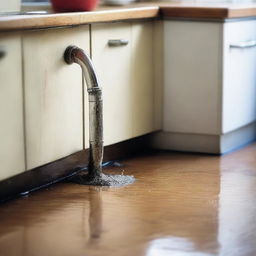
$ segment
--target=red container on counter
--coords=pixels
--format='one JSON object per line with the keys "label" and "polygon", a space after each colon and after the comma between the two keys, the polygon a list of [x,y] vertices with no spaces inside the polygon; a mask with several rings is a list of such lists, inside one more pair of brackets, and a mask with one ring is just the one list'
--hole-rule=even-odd
{"label": "red container on counter", "polygon": [[97,5],[99,0],[51,0],[52,5],[55,12],[69,12],[90,11],[96,8]]}

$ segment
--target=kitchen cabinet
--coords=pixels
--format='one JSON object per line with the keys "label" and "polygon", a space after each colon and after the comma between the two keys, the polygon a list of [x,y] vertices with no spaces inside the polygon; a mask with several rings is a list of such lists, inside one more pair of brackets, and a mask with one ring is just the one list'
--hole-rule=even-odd
{"label": "kitchen cabinet", "polygon": [[154,77],[153,54],[153,27],[152,22],[138,22],[132,24],[132,37],[131,46],[132,50],[131,59],[131,81],[133,110],[132,109],[133,137],[138,136],[154,131]]}
{"label": "kitchen cabinet", "polygon": [[[76,65],[67,65],[63,60],[63,54],[67,46],[72,44],[82,48],[89,54],[91,53],[101,85],[103,88],[105,145],[109,145],[151,132],[156,128],[154,121],[155,115],[154,92],[155,88],[153,58],[153,29],[152,22],[120,22],[122,23],[93,25],[91,35],[91,52],[90,45],[89,25],[76,28],[47,30],[27,32],[22,34],[23,49],[18,49],[20,55],[23,54],[24,110],[24,118],[26,153],[26,165],[28,170],[62,158],[88,147],[89,135],[88,99],[85,81],[83,81],[80,67]],[[109,46],[108,41],[112,39],[123,39],[128,41],[128,45],[120,46]],[[20,81],[22,85],[22,77]]]}
{"label": "kitchen cabinet", "polygon": [[220,100],[218,103],[218,98],[220,94],[220,89],[221,79],[219,71],[221,64],[221,47],[220,43],[221,27],[218,23],[204,22],[193,22],[165,21],[165,56],[164,65],[165,69],[164,100],[164,130],[169,132],[205,134],[218,134],[219,130],[220,117],[218,109],[220,105]]}
{"label": "kitchen cabinet", "polygon": [[248,21],[225,23],[223,34],[224,35],[223,42],[223,103],[223,117],[222,132],[226,133],[243,126],[251,123],[256,120],[256,20],[246,20]]}
{"label": "kitchen cabinet", "polygon": [[215,153],[224,153],[241,146],[256,138],[256,129],[255,125],[256,117],[256,32],[256,20],[241,20],[240,21],[224,22],[182,21],[164,21],[164,78],[163,131],[156,140],[158,148]]}
{"label": "kitchen cabinet", "polygon": [[90,53],[89,41],[89,26],[82,26],[78,28],[48,30],[40,31],[28,32],[24,34],[23,39],[25,101],[25,115],[27,163],[27,168],[30,169],[67,156],[83,149],[83,140],[88,141],[88,138],[84,139],[83,122],[83,88],[81,68],[77,65],[67,65],[63,59],[63,55],[66,48],[70,45],[75,45]]}
{"label": "kitchen cabinet", "polygon": [[[105,145],[109,145],[148,133],[154,130],[154,83],[153,60],[153,31],[152,22],[137,22],[131,23],[127,22],[100,24],[92,25],[91,37],[92,43],[92,59],[98,74],[103,91],[104,107],[103,113],[104,119],[104,139]],[[113,46],[109,45],[110,40],[117,40],[118,43]]]}
{"label": "kitchen cabinet", "polygon": [[[92,60],[96,69],[103,92],[103,97],[104,103],[103,107],[104,133],[104,144],[107,145],[131,138],[132,138],[132,127],[133,129],[132,120],[132,111],[133,105],[132,101],[131,74],[131,23],[125,23],[103,24],[92,25],[91,39],[92,41]],[[129,44],[109,47],[108,42],[110,40],[119,40],[117,39],[127,40]]]}
{"label": "kitchen cabinet", "polygon": [[1,137],[0,148],[0,180],[7,178],[22,172],[25,170],[24,136],[23,113],[23,99],[22,76],[22,65],[21,42],[20,34],[14,35],[9,35],[5,34],[0,36],[0,125],[0,133]]}
{"label": "kitchen cabinet", "polygon": [[[152,132],[161,128],[161,119],[159,115],[161,108],[161,60],[161,24],[156,25],[151,21],[138,21],[134,22],[125,22],[98,24],[91,25],[91,34],[88,26],[81,26],[76,28],[44,30],[23,32],[20,36],[10,36],[1,39],[0,44],[7,47],[8,55],[1,59],[0,68],[2,89],[1,98],[1,124],[1,134],[9,134],[2,139],[1,149],[2,169],[0,179],[14,175],[26,170],[30,170],[48,163],[55,161],[89,147],[89,124],[87,88],[79,65],[69,65],[64,62],[63,55],[66,48],[70,45],[75,45],[83,49],[91,56],[99,78],[100,84],[103,88],[105,145],[109,145]],[[109,40],[124,40],[122,45],[109,46]],[[154,39],[154,32],[159,36],[159,40]],[[15,76],[9,75],[11,70]],[[17,160],[12,162],[13,157]]]}

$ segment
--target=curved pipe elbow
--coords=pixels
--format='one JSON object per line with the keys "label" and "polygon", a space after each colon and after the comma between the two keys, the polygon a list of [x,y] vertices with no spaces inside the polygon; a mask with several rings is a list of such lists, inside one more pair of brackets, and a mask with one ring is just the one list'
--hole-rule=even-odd
{"label": "curved pipe elbow", "polygon": [[91,60],[87,54],[80,48],[75,46],[69,46],[65,51],[64,55],[64,59],[68,65],[69,64],[76,63],[81,66],[86,82],[88,90],[94,87],[99,87],[98,82],[97,76]]}

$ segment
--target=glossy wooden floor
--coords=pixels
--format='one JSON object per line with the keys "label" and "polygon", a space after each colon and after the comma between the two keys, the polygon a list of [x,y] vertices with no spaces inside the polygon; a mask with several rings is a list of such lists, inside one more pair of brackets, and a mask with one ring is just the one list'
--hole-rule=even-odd
{"label": "glossy wooden floor", "polygon": [[256,143],[243,149],[222,157],[194,154],[168,153],[164,152],[123,161],[124,168],[113,168],[114,172],[120,172],[124,169],[126,174],[133,174],[138,179],[135,184],[122,188],[103,188],[88,187],[72,184],[59,184],[32,194],[27,197],[8,202],[0,206],[0,255],[9,256],[18,255],[35,256],[100,256],[104,255],[123,256],[134,256],[138,255],[153,256],[208,256],[212,255],[235,256],[256,255]]}

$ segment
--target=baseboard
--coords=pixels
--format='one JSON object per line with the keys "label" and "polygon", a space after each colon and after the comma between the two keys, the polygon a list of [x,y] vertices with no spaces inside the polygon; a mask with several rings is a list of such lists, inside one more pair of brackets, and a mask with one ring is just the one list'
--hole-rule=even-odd
{"label": "baseboard", "polygon": [[248,144],[256,139],[256,123],[252,123],[234,131],[221,135],[194,134],[179,133],[165,132],[159,132],[153,135],[151,139],[151,144],[153,148],[159,149],[180,151],[187,152],[195,152],[217,154],[223,154],[237,149],[244,145]]}
{"label": "baseboard", "polygon": [[256,123],[253,123],[248,125],[234,131],[228,133],[221,136],[221,140],[220,144],[221,148],[221,153],[227,153],[231,151],[235,150],[251,142],[253,142],[256,138]]}
{"label": "baseboard", "polygon": [[[88,159],[88,150],[82,150],[66,157],[42,166],[24,172],[4,180],[0,182],[0,202],[2,202],[15,197],[19,195],[23,195],[28,193],[39,189],[60,181],[81,171],[87,169]],[[112,161],[134,156],[146,153],[150,150],[148,145],[150,134],[142,136],[129,140],[105,147],[104,150],[104,162]]]}
{"label": "baseboard", "polygon": [[157,149],[170,150],[188,152],[194,152],[213,153],[218,154],[220,151],[220,145],[219,136],[217,135],[204,135],[192,134],[178,133],[164,132],[160,132],[156,134],[151,138],[152,147],[156,148]]}

